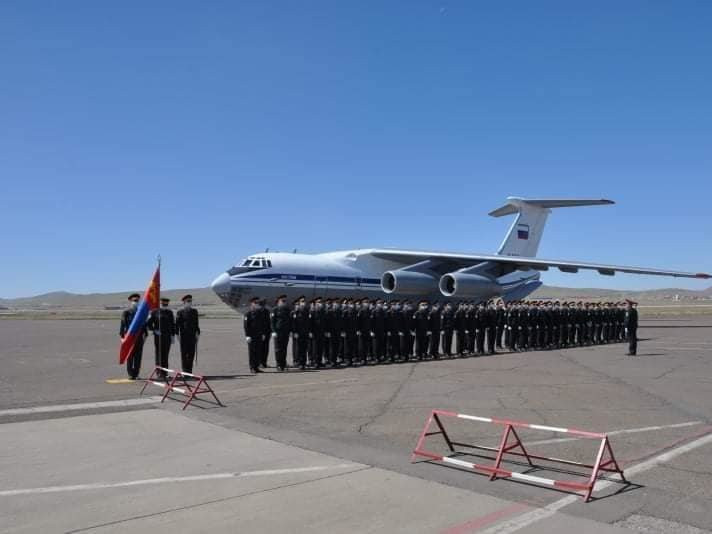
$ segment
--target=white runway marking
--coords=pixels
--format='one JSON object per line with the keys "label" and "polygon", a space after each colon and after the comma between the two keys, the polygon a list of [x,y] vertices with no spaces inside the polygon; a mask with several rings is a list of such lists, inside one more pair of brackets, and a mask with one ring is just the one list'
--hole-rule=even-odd
{"label": "white runway marking", "polygon": [[0,417],[5,416],[9,416],[56,412],[88,410],[117,407],[128,407],[152,404],[160,402],[161,397],[153,397],[119,400],[89,403],[69,404],[62,404],[24,408],[0,410]]}
{"label": "white runway marking", "polygon": [[337,464],[283,469],[229,473],[222,473],[177,477],[168,477],[111,483],[95,483],[75,485],[43,487],[0,491],[0,497],[8,497],[22,495],[94,490],[172,483],[202,481],[237,478],[253,477],[312,472],[341,469],[358,468],[365,467],[359,464]]}
{"label": "white runway marking", "polygon": [[[581,500],[580,495],[570,495],[543,507],[537,509],[484,530],[481,534],[510,534],[552,516],[562,508]],[[648,470],[671,460],[681,455],[712,442],[712,433],[706,435],[684,445],[675,448],[629,468],[624,468],[624,472],[627,478]],[[596,483],[595,491],[599,491],[617,483],[607,480],[603,480]]]}
{"label": "white runway marking", "polygon": [[[685,427],[698,425],[703,423],[700,421],[692,421],[690,422],[680,423],[668,425],[654,426],[631,429],[625,429],[608,432],[607,435],[611,436],[646,432],[659,430]],[[574,437],[570,437],[568,438],[555,438],[551,439],[526,442],[525,445],[531,445],[550,444],[574,441],[580,440],[586,438]]]}

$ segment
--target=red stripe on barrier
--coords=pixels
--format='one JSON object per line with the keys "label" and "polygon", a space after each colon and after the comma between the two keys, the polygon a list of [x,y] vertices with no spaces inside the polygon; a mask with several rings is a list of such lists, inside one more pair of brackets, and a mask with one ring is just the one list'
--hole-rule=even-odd
{"label": "red stripe on barrier", "polygon": [[457,417],[458,415],[457,413],[448,411],[440,410],[433,410],[433,413],[440,415],[448,416],[453,417]]}

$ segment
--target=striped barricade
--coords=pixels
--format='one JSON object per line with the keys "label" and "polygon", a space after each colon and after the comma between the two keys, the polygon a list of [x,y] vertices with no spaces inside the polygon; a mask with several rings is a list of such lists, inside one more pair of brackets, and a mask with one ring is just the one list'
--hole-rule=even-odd
{"label": "striped barricade", "polygon": [[[582,494],[585,503],[589,501],[600,472],[619,473],[622,483],[627,483],[623,471],[615,459],[609,439],[606,434],[567,428],[555,427],[501,419],[475,416],[440,410],[433,410],[428,419],[412,454],[411,461],[415,461],[418,456],[432,460],[489,474],[492,481],[496,478],[510,478],[524,482],[537,484]],[[601,440],[594,464],[589,464],[558,458],[544,456],[528,453],[516,429],[523,428],[567,434],[580,438]],[[501,467],[505,454],[524,457],[530,466],[547,469],[543,466],[536,466],[532,460],[541,460],[549,462],[574,466],[591,470],[586,483],[581,482],[557,480],[506,470]],[[499,425],[505,427],[498,448],[452,441],[443,424],[442,417],[456,418],[471,421]],[[452,457],[463,452],[455,448],[462,447],[496,452],[493,465],[474,463]],[[427,438],[435,435],[442,435],[451,454],[446,456],[437,454],[423,449],[424,443]],[[437,425],[438,431],[430,431],[433,424]]]}
{"label": "striped barricade", "polygon": [[[149,384],[155,385],[165,389],[161,402],[168,398],[170,393],[175,392],[188,398],[184,403],[182,409],[185,410],[192,401],[198,398],[198,395],[209,393],[214,399],[216,404],[220,406],[224,406],[220,401],[204,376],[157,366],[156,366],[149,377],[145,381],[144,385],[140,393],[141,395]],[[205,399],[199,399],[208,402],[213,402]],[[165,374],[165,378],[161,377]]]}

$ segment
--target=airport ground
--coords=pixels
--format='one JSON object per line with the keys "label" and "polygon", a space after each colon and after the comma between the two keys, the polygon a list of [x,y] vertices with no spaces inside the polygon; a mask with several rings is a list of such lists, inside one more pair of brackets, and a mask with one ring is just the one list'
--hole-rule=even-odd
{"label": "airport ground", "polygon": [[[178,402],[159,403],[157,386],[139,398],[140,383],[106,383],[126,374],[116,363],[118,337],[116,320],[1,320],[0,329],[0,524],[6,532],[166,532],[170,531],[313,532],[675,532],[712,532],[712,315],[644,317],[641,322],[639,356],[627,358],[622,344],[346,369],[249,375],[241,323],[236,319],[205,319],[196,371],[209,376],[225,408],[201,404],[181,412]],[[481,474],[424,461],[410,462],[410,454],[431,408],[610,433],[613,449],[626,470],[630,484],[600,484],[592,502],[549,488],[502,479],[491,481]],[[592,461],[592,442],[539,431],[524,431],[522,437],[532,450],[546,455]],[[501,428],[463,421],[449,427],[458,440],[496,446]],[[574,475],[543,469],[528,472],[543,477],[575,479]],[[142,376],[152,368],[152,346],[146,345]],[[431,437],[430,448],[445,452],[437,436]],[[507,463],[514,470],[527,471],[522,465]]]}

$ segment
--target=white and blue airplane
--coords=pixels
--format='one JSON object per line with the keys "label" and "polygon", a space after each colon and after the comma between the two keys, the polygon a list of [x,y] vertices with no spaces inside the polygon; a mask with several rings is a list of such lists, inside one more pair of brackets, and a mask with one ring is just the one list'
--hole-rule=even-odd
{"label": "white and blue airplane", "polygon": [[710,279],[710,274],[535,258],[547,219],[552,208],[614,204],[611,200],[567,199],[529,199],[510,196],[503,206],[488,214],[495,217],[518,214],[496,254],[468,254],[443,252],[390,249],[362,249],[311,254],[269,252],[251,255],[216,278],[210,286],[224,302],[236,310],[245,308],[253,297],[265,299],[270,303],[283,293],[290,301],[304,295],[308,299],[318,296],[325,298],[362,298],[448,300],[482,300],[498,297],[506,301],[523,299],[541,285],[540,272],[555,268],[567,273],[575,273],[581,270],[594,270],[603,275],[613,276],[616,272],[688,278]]}

